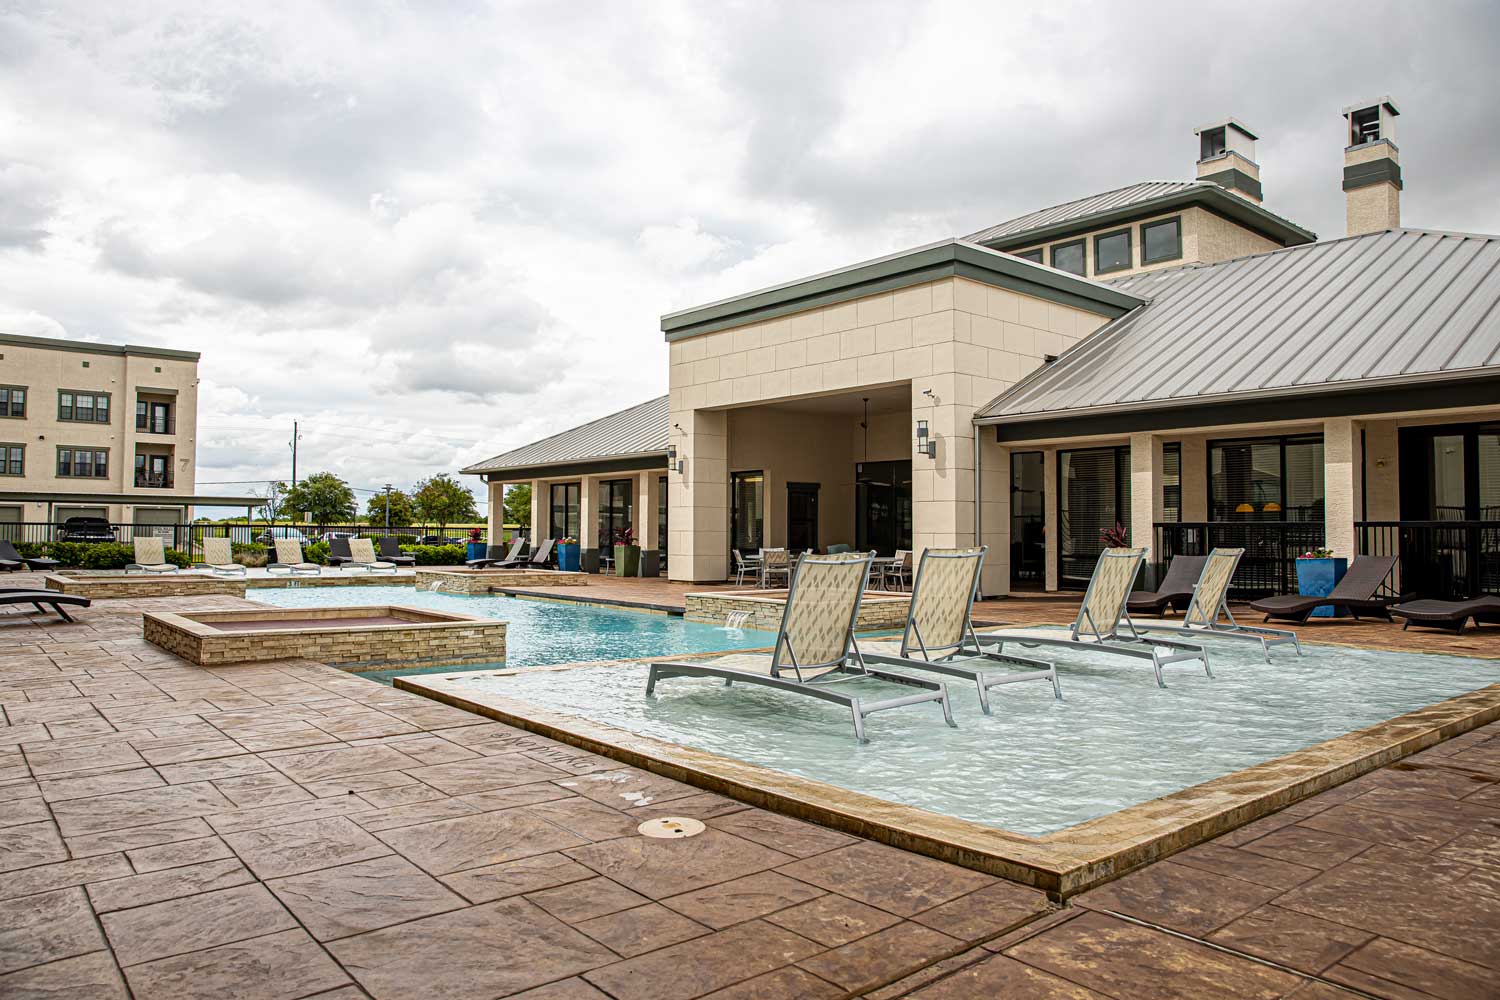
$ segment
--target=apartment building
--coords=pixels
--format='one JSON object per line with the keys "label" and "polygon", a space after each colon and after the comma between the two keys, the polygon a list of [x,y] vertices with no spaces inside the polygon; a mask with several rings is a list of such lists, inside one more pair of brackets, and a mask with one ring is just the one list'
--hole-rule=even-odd
{"label": "apartment building", "polygon": [[198,353],[151,347],[89,343],[0,333],[0,523],[58,524],[70,516],[89,515],[126,523],[172,525],[188,521],[195,487]]}

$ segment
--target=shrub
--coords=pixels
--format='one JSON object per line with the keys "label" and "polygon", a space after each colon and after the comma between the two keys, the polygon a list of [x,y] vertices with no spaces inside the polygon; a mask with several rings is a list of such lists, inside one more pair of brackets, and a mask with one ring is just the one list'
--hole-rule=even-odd
{"label": "shrub", "polygon": [[464,547],[456,545],[433,546],[429,545],[400,545],[402,553],[415,556],[417,566],[450,565],[463,565],[465,552]]}
{"label": "shrub", "polygon": [[325,541],[318,541],[302,546],[303,556],[306,561],[322,565],[329,565],[329,544]]}
{"label": "shrub", "polygon": [[38,542],[17,541],[13,543],[16,550],[23,558],[38,558],[45,557],[47,549],[46,543]]}
{"label": "shrub", "polygon": [[259,543],[234,543],[231,548],[235,561],[247,567],[263,567],[268,562],[266,546]]}

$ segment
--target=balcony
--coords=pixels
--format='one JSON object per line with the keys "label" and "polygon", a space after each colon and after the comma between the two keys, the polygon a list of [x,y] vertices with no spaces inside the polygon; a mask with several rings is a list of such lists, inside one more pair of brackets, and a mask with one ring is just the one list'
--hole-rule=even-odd
{"label": "balcony", "polygon": [[139,470],[135,471],[134,486],[141,488],[173,489],[174,477],[171,472],[153,472]]}
{"label": "balcony", "polygon": [[170,402],[165,402],[142,397],[137,398],[135,427],[138,434],[171,435],[175,433],[175,406]]}

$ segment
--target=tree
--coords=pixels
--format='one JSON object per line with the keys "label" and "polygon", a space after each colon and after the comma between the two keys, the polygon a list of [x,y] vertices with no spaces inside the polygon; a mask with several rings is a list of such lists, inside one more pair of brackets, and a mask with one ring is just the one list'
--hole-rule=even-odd
{"label": "tree", "polygon": [[477,520],[479,516],[473,495],[468,488],[444,473],[439,473],[418,483],[412,495],[412,500],[417,514],[426,523],[436,523],[442,533],[449,522],[464,520]]}
{"label": "tree", "polygon": [[278,518],[282,516],[285,506],[287,488],[283,482],[273,481],[267,484],[260,495],[262,502],[259,511],[269,524],[274,526]]}
{"label": "tree", "polygon": [[392,489],[389,494],[389,522],[386,517],[387,494],[382,492],[370,498],[367,505],[368,522],[373,527],[382,527],[388,524],[393,527],[410,526],[415,518],[415,509],[411,497],[403,491]]}
{"label": "tree", "polygon": [[319,526],[348,522],[353,520],[357,508],[354,495],[344,480],[329,472],[318,472],[307,477],[287,491],[283,504],[284,508],[294,511],[305,512],[313,523]]}
{"label": "tree", "polygon": [[531,522],[532,486],[528,483],[511,486],[506,492],[504,498],[504,512],[503,523],[512,523],[524,526],[529,526]]}

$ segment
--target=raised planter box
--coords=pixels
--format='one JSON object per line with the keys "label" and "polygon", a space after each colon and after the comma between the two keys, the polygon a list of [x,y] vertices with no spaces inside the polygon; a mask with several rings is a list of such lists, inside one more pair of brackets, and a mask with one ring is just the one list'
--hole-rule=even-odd
{"label": "raised planter box", "polygon": [[49,574],[45,577],[47,589],[91,599],[149,598],[179,596],[226,595],[245,597],[247,582],[244,578],[216,577],[203,574],[181,572],[176,574],[108,573]]}
{"label": "raised planter box", "polygon": [[463,594],[486,594],[496,590],[560,586],[587,586],[587,575],[583,573],[536,569],[421,569],[416,571],[415,585],[418,590]]}
{"label": "raised planter box", "polygon": [[180,614],[148,612],[143,615],[145,640],[203,667],[289,658],[307,658],[353,671],[502,662],[505,656],[506,622],[469,615],[398,606],[376,606],[331,608],[268,608],[263,610],[209,611]]}
{"label": "raised planter box", "polygon": [[[741,624],[748,628],[776,631],[780,626],[785,607],[787,594],[785,590],[769,591],[728,591],[689,593],[685,597],[684,617],[690,620],[723,625],[732,612],[746,612],[749,617]],[[856,623],[857,630],[874,630],[897,629],[904,627],[910,606],[910,594],[867,592],[862,600]]]}

